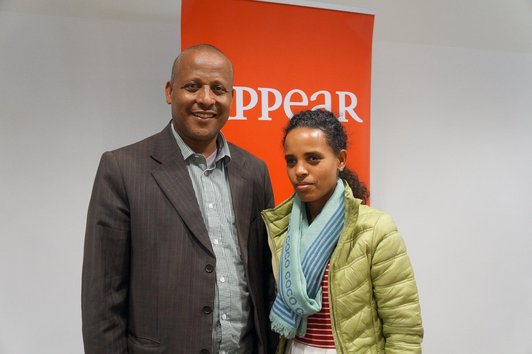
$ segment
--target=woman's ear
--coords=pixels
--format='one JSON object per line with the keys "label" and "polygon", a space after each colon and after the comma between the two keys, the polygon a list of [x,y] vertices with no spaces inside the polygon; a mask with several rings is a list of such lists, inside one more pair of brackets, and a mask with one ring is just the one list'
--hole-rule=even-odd
{"label": "woman's ear", "polygon": [[342,171],[345,167],[347,160],[347,153],[346,149],[342,149],[337,155],[338,162],[337,167],[339,171]]}

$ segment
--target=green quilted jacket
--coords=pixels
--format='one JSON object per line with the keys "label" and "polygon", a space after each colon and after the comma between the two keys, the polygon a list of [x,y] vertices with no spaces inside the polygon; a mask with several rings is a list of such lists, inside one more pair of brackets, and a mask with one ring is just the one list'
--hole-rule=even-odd
{"label": "green quilted jacket", "polygon": [[[417,289],[412,268],[403,240],[390,216],[382,212],[362,204],[360,200],[354,198],[350,188],[346,184],[345,193],[345,209],[344,226],[337,245],[330,259],[329,278],[329,293],[332,329],[337,353],[373,354],[420,353],[423,331]],[[278,275],[280,256],[287,230],[293,201],[293,197],[272,209],[267,209],[261,213],[268,230],[274,276]],[[288,340],[281,338],[276,353],[283,353]]]}

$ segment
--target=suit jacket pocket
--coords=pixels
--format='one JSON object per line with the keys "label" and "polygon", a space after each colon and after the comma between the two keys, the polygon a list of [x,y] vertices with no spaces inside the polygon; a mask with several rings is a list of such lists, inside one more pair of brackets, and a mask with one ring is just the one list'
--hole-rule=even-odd
{"label": "suit jacket pocket", "polygon": [[154,340],[149,339],[135,336],[129,332],[128,339],[128,354],[157,354],[162,353],[162,349],[160,343]]}

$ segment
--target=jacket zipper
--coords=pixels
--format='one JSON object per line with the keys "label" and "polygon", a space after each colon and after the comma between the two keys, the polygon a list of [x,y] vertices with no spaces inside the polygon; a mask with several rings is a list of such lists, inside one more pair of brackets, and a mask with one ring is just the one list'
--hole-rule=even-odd
{"label": "jacket zipper", "polygon": [[341,354],[344,352],[342,347],[340,341],[338,340],[339,336],[336,329],[335,319],[336,317],[334,312],[335,310],[333,299],[333,286],[334,270],[333,261],[335,252],[333,251],[330,261],[329,269],[328,288],[329,303],[331,324],[333,337],[335,343],[337,354]]}

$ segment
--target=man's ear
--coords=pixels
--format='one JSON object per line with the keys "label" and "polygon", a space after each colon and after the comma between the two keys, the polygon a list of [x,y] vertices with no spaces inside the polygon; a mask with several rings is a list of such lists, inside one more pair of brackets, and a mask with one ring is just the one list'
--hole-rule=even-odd
{"label": "man's ear", "polygon": [[172,102],[172,96],[171,98],[172,90],[172,86],[169,80],[166,84],[165,88],[165,92],[166,100],[167,104],[171,104]]}

